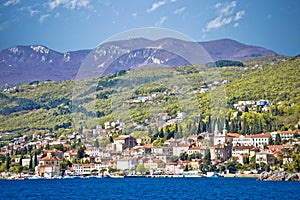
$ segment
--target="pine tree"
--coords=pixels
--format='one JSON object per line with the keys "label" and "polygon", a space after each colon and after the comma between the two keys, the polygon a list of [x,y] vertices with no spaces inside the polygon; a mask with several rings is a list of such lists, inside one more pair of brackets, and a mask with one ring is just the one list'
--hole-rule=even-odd
{"label": "pine tree", "polygon": [[161,128],[158,136],[160,137],[158,138],[164,138],[164,133],[163,128]]}
{"label": "pine tree", "polygon": [[38,164],[37,153],[35,151],[34,156],[34,167],[37,166],[38,166]]}
{"label": "pine tree", "polygon": [[78,159],[82,159],[84,156],[84,151],[83,147],[80,147],[77,153],[77,157]]}
{"label": "pine tree", "polygon": [[19,165],[22,166],[22,163],[23,155],[22,153],[19,161]]}
{"label": "pine tree", "polygon": [[281,143],[281,138],[279,134],[277,132],[275,139],[275,145],[280,145]]}
{"label": "pine tree", "polygon": [[201,119],[198,123],[197,130],[196,134],[200,134],[201,132]]}
{"label": "pine tree", "polygon": [[246,117],[243,118],[242,131],[241,129],[242,134],[246,134],[250,131],[249,130]]}
{"label": "pine tree", "polygon": [[8,153],[6,155],[6,171],[9,171],[10,167],[10,163],[11,159]]}
{"label": "pine tree", "polygon": [[30,156],[29,169],[33,169],[34,168],[33,163],[33,159],[31,154]]}
{"label": "pine tree", "polygon": [[212,133],[212,126],[211,122],[212,124],[211,120],[211,116],[209,114],[208,121],[206,127],[207,127],[207,131],[210,133]]}
{"label": "pine tree", "polygon": [[263,133],[263,129],[262,120],[259,121],[258,133]]}
{"label": "pine tree", "polygon": [[259,125],[256,117],[254,118],[253,127],[253,132],[251,132],[255,134],[259,133]]}

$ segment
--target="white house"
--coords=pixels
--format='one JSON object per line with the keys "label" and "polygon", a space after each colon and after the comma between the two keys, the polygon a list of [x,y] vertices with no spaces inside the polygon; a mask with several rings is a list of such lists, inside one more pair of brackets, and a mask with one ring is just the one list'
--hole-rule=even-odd
{"label": "white house", "polygon": [[256,155],[256,163],[258,163],[258,164],[263,162],[270,165],[274,165],[275,163],[275,158],[273,153],[265,152],[258,152]]}
{"label": "white house", "polygon": [[61,159],[59,157],[53,156],[48,156],[41,159],[40,158],[39,165],[39,174],[41,177],[50,178],[55,176],[59,176],[60,174],[60,167]]}
{"label": "white house", "polygon": [[264,145],[268,145],[270,141],[270,134],[257,134],[253,135],[244,135],[246,136],[241,135],[238,137],[233,138],[232,142],[233,146],[246,146],[263,147]]}
{"label": "white house", "polygon": [[187,152],[188,155],[190,155],[194,153],[198,153],[203,157],[207,154],[208,154],[210,150],[208,150],[210,149],[204,146],[193,146],[195,147],[190,147]]}
{"label": "white house", "polygon": [[189,144],[180,144],[177,146],[173,146],[173,154],[174,156],[178,156],[182,153],[187,152],[189,148]]}
{"label": "white house", "polygon": [[288,140],[293,138],[293,132],[291,131],[285,131],[281,132],[271,132],[271,136],[274,141],[275,141],[277,133],[278,134],[279,134],[281,138],[281,140],[285,140],[284,139]]}
{"label": "white house", "polygon": [[137,159],[136,158],[132,158],[129,157],[125,158],[117,160],[117,169],[122,170],[127,170],[134,169],[136,167],[137,163]]}
{"label": "white house", "polygon": [[91,164],[84,164],[80,165],[82,166],[82,174],[83,176],[87,176],[91,175],[92,171],[95,170],[95,166],[92,162]]}
{"label": "white house", "polygon": [[73,167],[74,171],[74,175],[80,175],[78,176],[82,175],[82,165],[80,164],[74,164]]}

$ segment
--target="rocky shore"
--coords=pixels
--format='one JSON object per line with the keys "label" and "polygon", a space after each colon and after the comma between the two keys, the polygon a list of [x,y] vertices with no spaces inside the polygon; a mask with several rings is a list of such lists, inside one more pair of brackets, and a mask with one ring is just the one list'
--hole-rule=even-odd
{"label": "rocky shore", "polygon": [[269,172],[263,172],[263,173],[259,175],[258,180],[275,181],[300,181],[300,173],[291,173],[276,171],[273,171]]}

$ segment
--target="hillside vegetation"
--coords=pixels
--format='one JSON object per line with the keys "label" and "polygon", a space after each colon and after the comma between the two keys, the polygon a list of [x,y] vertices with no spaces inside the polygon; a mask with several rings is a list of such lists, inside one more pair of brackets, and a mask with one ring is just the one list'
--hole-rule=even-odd
{"label": "hillside vegetation", "polygon": [[[105,121],[111,121],[121,118],[126,124],[127,133],[131,133],[138,126],[147,127],[148,134],[155,134],[159,131],[153,122],[162,111],[166,112],[174,119],[178,112],[182,111],[187,113],[187,117],[180,125],[181,133],[186,135],[204,131],[212,131],[214,120],[222,116],[226,119],[220,122],[218,126],[222,127],[224,121],[227,125],[229,131],[243,134],[248,133],[270,132],[276,130],[299,129],[300,109],[300,58],[283,60],[266,57],[245,61],[243,66],[224,66],[217,68],[198,66],[178,67],[170,69],[152,70],[143,69],[142,74],[134,71],[123,71],[117,74],[108,75],[92,80],[84,80],[74,83],[74,81],[65,81],[58,83],[50,81],[41,83],[35,82],[7,90],[0,93],[0,132],[13,132],[17,134],[23,134],[32,130],[47,130],[57,132],[80,130],[85,127],[92,128],[99,124],[103,125]],[[271,102],[268,111],[262,111],[259,107],[255,110],[250,109],[243,112],[233,109],[233,104],[239,101],[266,99]],[[145,101],[135,102],[142,97],[152,97]],[[3,141],[8,137],[2,137]]]}

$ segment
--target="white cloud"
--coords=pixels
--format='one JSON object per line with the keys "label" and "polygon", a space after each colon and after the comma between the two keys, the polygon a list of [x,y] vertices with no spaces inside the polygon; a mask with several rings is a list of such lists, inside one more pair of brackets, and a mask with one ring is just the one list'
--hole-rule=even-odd
{"label": "white cloud", "polygon": [[160,2],[153,3],[151,7],[152,8],[147,9],[148,14],[149,13],[154,11],[160,7],[164,5],[165,5],[166,2],[164,1],[158,1]]}
{"label": "white cloud", "polygon": [[18,4],[20,1],[21,0],[10,0],[6,1],[3,5],[4,6],[9,6]]}
{"label": "white cloud", "polygon": [[222,5],[222,3],[217,3],[215,6],[215,8],[220,8]]}
{"label": "white cloud", "polygon": [[137,17],[137,13],[135,12],[131,14],[133,18],[134,17]]}
{"label": "white cloud", "polygon": [[233,11],[236,6],[236,1],[233,1],[225,7],[221,9],[220,13],[225,15],[226,16],[227,16],[233,13]]}
{"label": "white cloud", "polygon": [[176,15],[182,13],[186,8],[187,7],[184,7],[180,8],[174,11],[173,13]]}
{"label": "white cloud", "polygon": [[164,16],[160,18],[159,22],[156,23],[155,26],[159,26],[163,25],[168,18],[167,16]]}
{"label": "white cloud", "polygon": [[45,15],[41,15],[39,19],[40,23],[43,23],[46,19],[47,18],[51,16],[48,14],[43,14]]}
{"label": "white cloud", "polygon": [[232,21],[232,17],[224,18],[221,16],[220,16],[216,18],[215,19],[210,21],[207,25],[205,29],[204,28],[203,32],[207,32],[211,30],[212,29],[217,29],[227,24],[230,24]]}
{"label": "white cloud", "polygon": [[208,32],[213,29],[217,29],[220,28],[225,25],[235,22],[233,26],[236,27],[240,26],[239,25],[238,21],[242,19],[246,12],[245,10],[237,11],[239,12],[234,12],[235,9],[237,5],[236,1],[232,1],[232,2],[226,5],[220,4],[222,3],[217,3],[215,6],[216,9],[218,9],[218,17],[208,22],[206,26],[202,31],[204,32]]}
{"label": "white cloud", "polygon": [[245,14],[245,10],[241,10],[243,11],[240,11],[236,13],[234,21],[239,21],[241,18],[242,20],[242,18]]}
{"label": "white cloud", "polygon": [[33,16],[39,13],[40,11],[32,9],[29,9],[30,15],[31,16]]}
{"label": "white cloud", "polygon": [[176,0],[170,0],[170,2],[176,2]]}
{"label": "white cloud", "polygon": [[54,9],[60,6],[64,7],[65,8],[72,9],[84,7],[85,8],[89,6],[90,2],[90,0],[54,0],[50,2],[49,3],[50,9]]}

